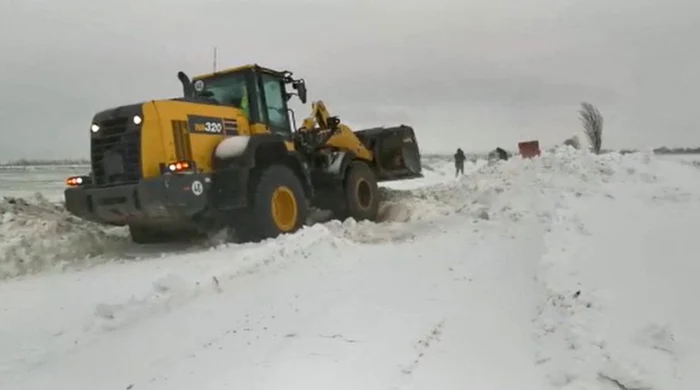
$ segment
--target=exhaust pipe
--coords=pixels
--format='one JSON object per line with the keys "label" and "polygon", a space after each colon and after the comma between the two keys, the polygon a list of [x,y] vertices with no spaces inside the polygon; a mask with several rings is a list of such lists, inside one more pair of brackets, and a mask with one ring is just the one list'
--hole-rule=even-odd
{"label": "exhaust pipe", "polygon": [[177,75],[183,87],[183,92],[184,98],[193,98],[194,96],[194,88],[189,78],[183,71],[179,71]]}

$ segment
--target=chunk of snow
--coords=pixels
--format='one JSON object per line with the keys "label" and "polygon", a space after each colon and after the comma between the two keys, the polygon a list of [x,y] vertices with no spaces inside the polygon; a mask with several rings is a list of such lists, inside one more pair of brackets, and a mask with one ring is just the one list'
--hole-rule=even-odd
{"label": "chunk of snow", "polygon": [[101,256],[110,251],[124,246],[127,240],[124,234],[114,234],[110,228],[82,220],[70,214],[59,204],[50,202],[38,193],[35,197],[28,199],[7,197],[0,201],[0,279],[44,271],[48,269],[59,269],[84,264],[94,264],[109,259]]}
{"label": "chunk of snow", "polygon": [[226,138],[220,142],[217,146],[215,150],[215,156],[222,159],[235,157],[239,156],[243,154],[249,142],[250,137],[241,135],[242,136],[233,136]]}

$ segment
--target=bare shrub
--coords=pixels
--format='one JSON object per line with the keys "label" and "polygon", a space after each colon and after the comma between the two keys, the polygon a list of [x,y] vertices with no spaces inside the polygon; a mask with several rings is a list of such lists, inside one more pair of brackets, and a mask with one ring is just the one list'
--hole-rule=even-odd
{"label": "bare shrub", "polygon": [[590,143],[594,153],[599,154],[601,150],[602,146],[603,117],[602,116],[596,107],[589,103],[584,102],[580,104],[582,107],[579,111],[579,117],[583,125],[585,133]]}

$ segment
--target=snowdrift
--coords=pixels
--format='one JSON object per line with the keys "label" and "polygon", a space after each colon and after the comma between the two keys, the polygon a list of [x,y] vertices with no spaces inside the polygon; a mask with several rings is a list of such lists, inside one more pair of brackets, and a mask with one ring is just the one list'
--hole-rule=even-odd
{"label": "snowdrift", "polygon": [[124,244],[126,237],[96,224],[88,223],[72,216],[60,205],[48,201],[39,193],[29,199],[4,197],[0,202],[0,272],[0,279],[50,269],[59,269],[68,265],[76,265],[93,262],[95,257]]}
{"label": "snowdrift", "polygon": [[[438,184],[424,186],[411,190],[382,189],[385,200],[382,209],[383,220],[402,222],[428,220],[457,213],[483,219],[495,217],[515,219],[538,208],[533,204],[539,200],[540,196],[529,196],[533,190],[539,195],[548,188],[581,193],[595,191],[597,185],[615,180],[622,182],[639,180],[648,181],[655,179],[650,164],[654,156],[643,153],[625,156],[615,153],[596,156],[567,147],[560,147],[535,159],[524,160],[516,157],[507,161],[479,161],[464,168],[467,175],[457,180],[443,180]],[[452,173],[453,167],[443,164],[443,178],[447,169]],[[523,203],[514,203],[512,197],[523,198]]]}

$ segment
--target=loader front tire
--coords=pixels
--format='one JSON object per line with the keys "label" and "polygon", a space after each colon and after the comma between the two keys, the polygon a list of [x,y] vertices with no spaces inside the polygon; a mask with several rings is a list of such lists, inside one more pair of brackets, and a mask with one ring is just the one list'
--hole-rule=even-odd
{"label": "loader front tire", "polygon": [[354,161],[349,165],[344,182],[342,194],[343,194],[342,206],[335,210],[335,216],[342,220],[350,217],[358,221],[366,220],[373,221],[377,220],[379,204],[379,194],[376,176],[372,170],[366,163],[359,161]]}
{"label": "loader front tire", "polygon": [[308,207],[302,183],[293,170],[284,165],[276,164],[268,167],[258,174],[252,183],[247,222],[248,226],[241,226],[239,234],[246,241],[257,241],[269,238],[273,238],[285,233],[292,233],[304,226],[308,213]]}

